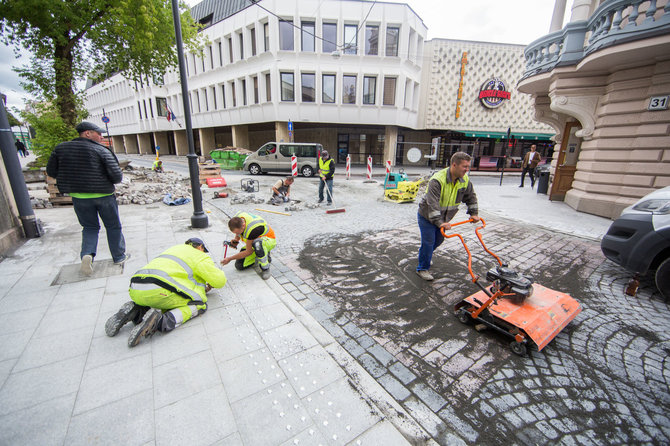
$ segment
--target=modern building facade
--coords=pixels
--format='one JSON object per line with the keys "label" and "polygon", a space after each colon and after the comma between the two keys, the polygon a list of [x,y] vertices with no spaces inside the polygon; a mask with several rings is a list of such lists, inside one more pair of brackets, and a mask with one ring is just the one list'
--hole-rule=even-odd
{"label": "modern building facade", "polygon": [[[543,141],[549,151],[553,148],[552,127],[532,120],[532,103],[514,89],[524,70],[523,46],[444,40],[426,41],[427,30],[420,17],[406,4],[348,0],[264,0],[253,3],[239,0],[206,0],[193,7],[190,14],[205,27],[202,31],[208,41],[202,54],[185,54],[196,152],[205,156],[215,148],[230,146],[254,150],[269,141],[319,142],[342,164],[348,154],[353,164],[363,164],[370,155],[376,165],[390,159],[393,164],[408,164],[407,149],[417,146],[424,155],[436,154],[438,165],[443,165],[449,152],[460,148],[488,155],[511,154],[502,137],[511,126],[515,150],[520,156],[528,140]],[[159,79],[146,78],[135,84],[118,74],[87,89],[86,105],[92,121],[102,125],[103,114],[109,118],[108,126],[116,153],[154,153],[157,145],[161,153],[187,154],[181,89],[176,72]],[[463,52],[469,53],[466,71],[461,74]],[[485,106],[479,97],[483,90],[486,98],[492,106]],[[460,117],[454,114],[460,99]]]}
{"label": "modern building facade", "polygon": [[517,89],[533,96],[537,119],[552,126],[556,133],[556,149],[552,160],[550,199],[563,200],[577,210],[611,218],[617,218],[623,209],[655,189],[670,185],[670,111],[668,105],[670,98],[670,1],[606,0],[574,0],[569,22],[563,26],[566,0],[556,0],[550,33],[526,47],[526,69]]}

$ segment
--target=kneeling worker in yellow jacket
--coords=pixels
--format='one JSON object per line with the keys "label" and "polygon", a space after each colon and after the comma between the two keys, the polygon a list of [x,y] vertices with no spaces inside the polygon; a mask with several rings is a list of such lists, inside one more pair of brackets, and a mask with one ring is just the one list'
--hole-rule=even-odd
{"label": "kneeling worker in yellow jacket", "polygon": [[202,240],[197,238],[189,238],[185,244],[173,246],[155,258],[132,276],[129,293],[132,300],[123,305],[121,309],[106,322],[105,329],[107,336],[114,337],[127,322],[133,321],[135,325],[130,334],[128,342],[129,347],[133,347],[139,343],[142,337],[152,335],[157,331],[168,332],[206,311],[207,307],[207,298],[205,293],[212,288],[221,288],[228,282],[224,273],[216,266]]}

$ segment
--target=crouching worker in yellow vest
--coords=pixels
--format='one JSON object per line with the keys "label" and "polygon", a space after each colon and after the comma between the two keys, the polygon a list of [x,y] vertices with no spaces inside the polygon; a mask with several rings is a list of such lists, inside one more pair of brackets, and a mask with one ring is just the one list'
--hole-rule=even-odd
{"label": "crouching worker in yellow vest", "polygon": [[234,260],[236,269],[241,270],[248,268],[257,263],[260,269],[261,277],[266,281],[270,276],[269,268],[270,266],[270,252],[276,245],[276,240],[274,231],[270,227],[261,217],[245,212],[238,212],[228,223],[229,228],[236,236],[229,244],[235,249],[241,239],[245,244],[241,251],[232,256],[227,257],[222,260],[220,264],[225,265]]}
{"label": "crouching worker in yellow vest", "polygon": [[185,244],[173,246],[162,253],[133,275],[131,279],[129,293],[132,300],[123,305],[117,313],[108,319],[105,326],[106,334],[111,337],[115,336],[123,325],[131,321],[135,324],[128,340],[129,347],[135,347],[144,336],[149,337],[157,331],[169,332],[191,319],[205,312],[207,308],[207,299],[206,294],[210,289],[223,287],[227,281],[224,272],[219,269],[209,255],[203,241],[198,238],[189,238]]}

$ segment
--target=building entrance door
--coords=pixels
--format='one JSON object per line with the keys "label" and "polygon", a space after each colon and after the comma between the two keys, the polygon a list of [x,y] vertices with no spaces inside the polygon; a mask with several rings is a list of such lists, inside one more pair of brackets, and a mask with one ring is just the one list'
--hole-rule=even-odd
{"label": "building entrance door", "polygon": [[581,146],[581,138],[576,136],[576,132],[581,129],[581,125],[577,122],[566,123],[560,150],[557,160],[557,165],[554,176],[549,195],[549,199],[553,201],[563,201],[567,192],[571,188],[576,170],[576,166]]}

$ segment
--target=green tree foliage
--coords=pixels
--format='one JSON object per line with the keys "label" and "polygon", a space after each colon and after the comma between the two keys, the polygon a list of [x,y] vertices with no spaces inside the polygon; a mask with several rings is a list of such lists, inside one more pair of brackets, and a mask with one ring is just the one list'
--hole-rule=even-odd
{"label": "green tree foliage", "polygon": [[[22,116],[30,125],[35,131],[35,136],[32,140],[32,150],[37,157],[35,165],[45,167],[49,157],[56,145],[64,141],[67,141],[77,137],[78,135],[74,127],[65,122],[57,109],[50,105],[44,104],[37,105],[35,109],[29,112],[23,112]],[[83,115],[80,112],[77,116],[78,119],[83,119]]]}
{"label": "green tree foliage", "polygon": [[[137,80],[144,75],[161,76],[177,63],[173,20],[170,0],[0,0],[0,31],[3,43],[25,48],[31,53],[31,65],[16,69],[24,80],[24,88],[46,102],[52,102],[65,124],[74,127],[77,117],[77,103],[81,98],[76,85],[88,77],[103,79],[118,71],[128,78]],[[183,3],[180,7],[184,45],[191,51],[199,51],[202,40],[197,33],[199,25],[195,23]]]}
{"label": "green tree foliage", "polygon": [[21,124],[15,116],[8,110],[7,111],[7,115],[10,127],[18,126],[22,125]]}

